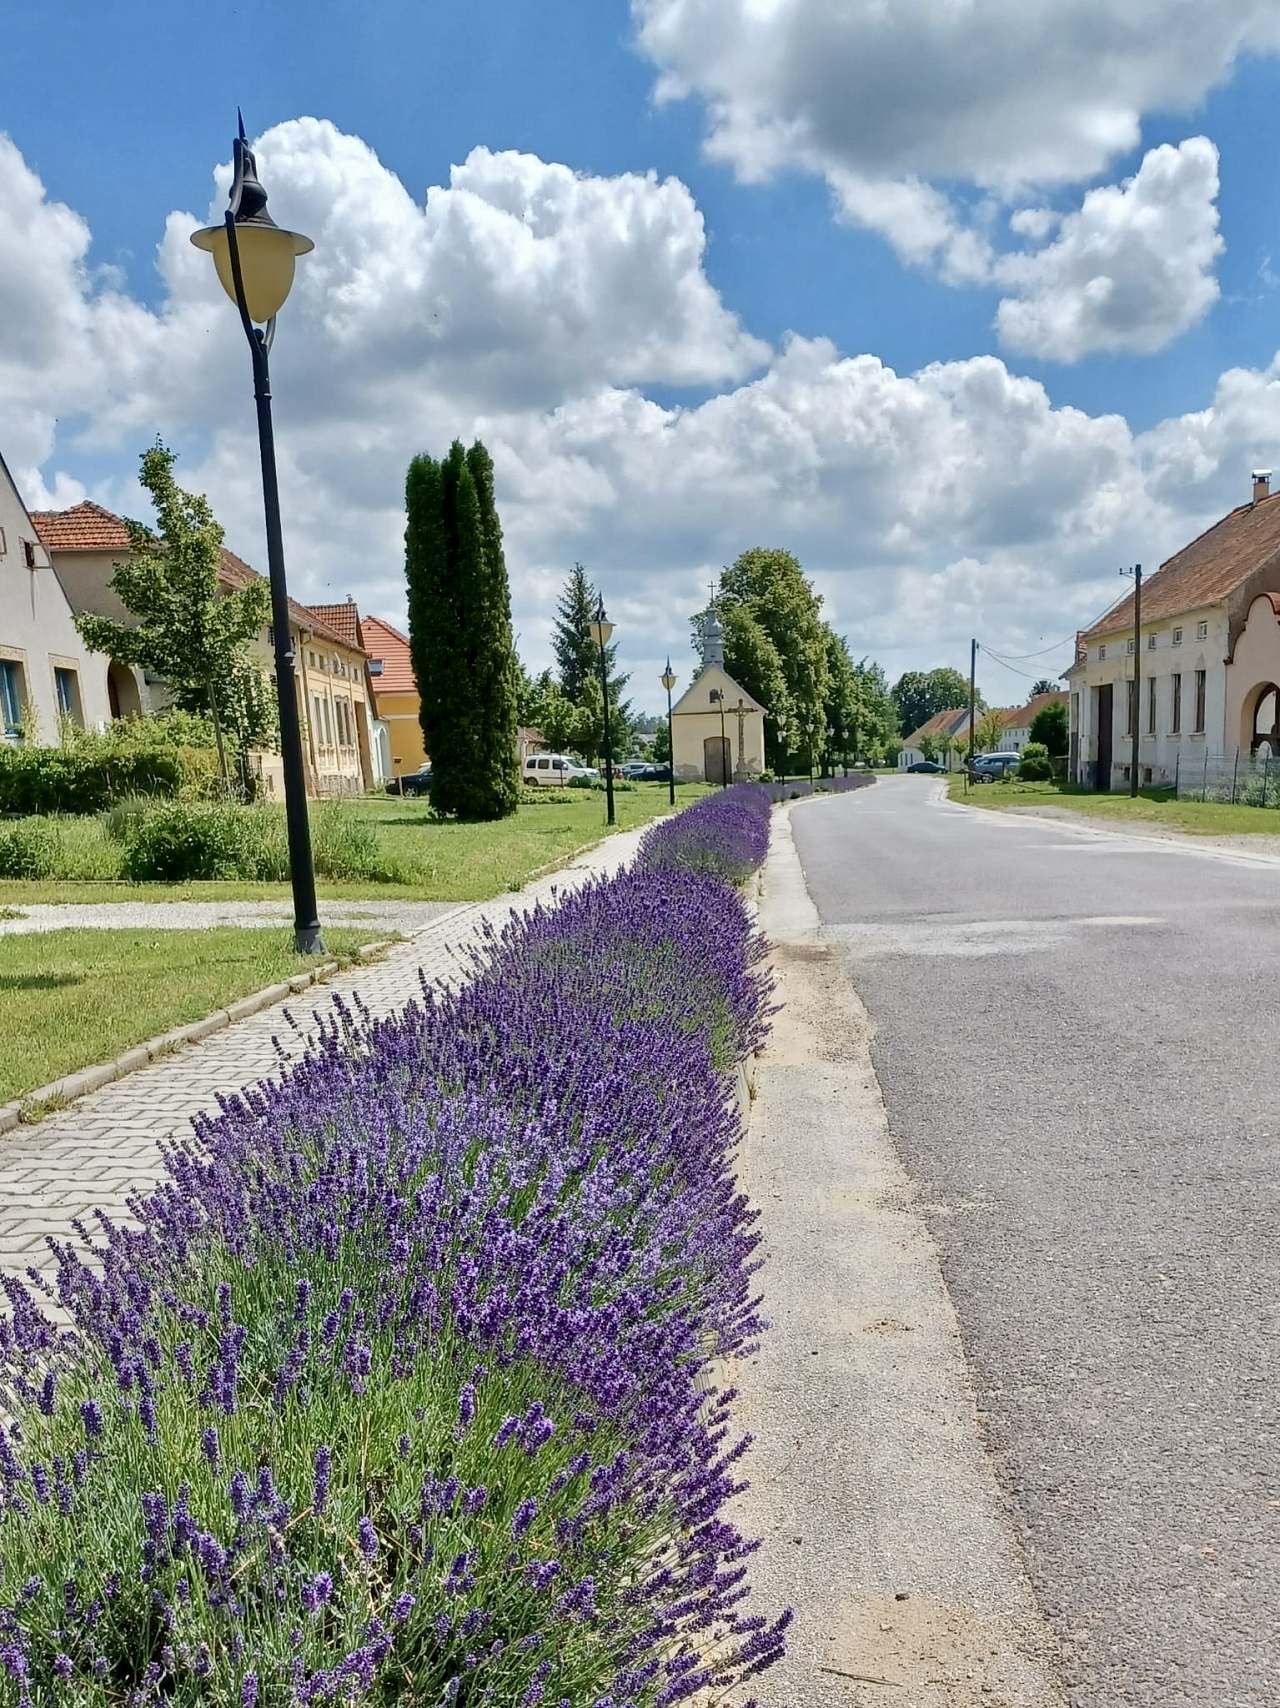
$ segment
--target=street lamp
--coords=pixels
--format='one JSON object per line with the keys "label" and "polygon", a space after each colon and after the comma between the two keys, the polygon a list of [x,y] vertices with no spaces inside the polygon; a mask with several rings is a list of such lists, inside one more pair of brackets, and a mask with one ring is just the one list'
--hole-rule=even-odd
{"label": "street lamp", "polygon": [[603,700],[603,728],[605,755],[607,818],[607,826],[614,826],[616,822],[614,798],[614,783],[606,649],[615,626],[607,620],[601,595],[595,619],[589,626],[591,637],[599,647],[601,684]]}
{"label": "street lamp", "polygon": [[724,696],[722,690],[712,687],[709,691],[709,700],[712,704],[719,703],[721,734],[720,764],[721,774],[720,784],[722,788],[727,787],[728,780],[727,739],[725,731]]}
{"label": "street lamp", "polygon": [[272,419],[268,359],[278,314],[292,287],[296,257],[315,248],[312,239],[277,226],[266,211],[267,195],[257,176],[256,161],[247,145],[242,117],[233,147],[234,174],[225,222],[192,233],[192,244],[212,254],[219,281],[238,308],[252,357],[264,500],[288,845],[294,908],[294,941],[297,952],[313,956],[325,952],[318,917],[308,819],[288,596],[285,573]]}
{"label": "street lamp", "polygon": [[777,722],[779,753],[781,775],[780,779],[782,786],[786,785],[786,768],[787,754],[786,743],[787,725],[784,717],[778,717]]}
{"label": "street lamp", "polygon": [[668,656],[665,670],[660,680],[666,691],[668,711],[669,781],[669,803],[673,808],[676,803],[675,789],[672,694],[677,679],[672,671],[670,660]]}

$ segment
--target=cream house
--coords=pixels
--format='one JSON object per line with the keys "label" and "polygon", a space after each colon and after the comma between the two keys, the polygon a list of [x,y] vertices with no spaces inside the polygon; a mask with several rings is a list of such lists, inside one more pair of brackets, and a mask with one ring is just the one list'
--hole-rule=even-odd
{"label": "cream house", "polygon": [[1143,587],[1140,634],[1134,634],[1134,599],[1131,593],[1077,639],[1077,660],[1065,674],[1070,688],[1071,772],[1079,782],[1102,791],[1129,784],[1134,718],[1137,722],[1139,784],[1173,784],[1222,766],[1246,765],[1257,756],[1280,753],[1280,494],[1270,493],[1270,471],[1254,475],[1252,500],[1229,513],[1161,566]]}
{"label": "cream house", "polygon": [[931,758],[921,743],[933,749],[933,758],[950,770],[961,770],[968,742],[970,721],[968,708],[950,708],[937,713],[904,739],[898,754],[897,769],[904,772],[911,766]]}
{"label": "cream house", "polygon": [[768,713],[724,668],[724,633],[713,608],[703,623],[703,665],[696,678],[672,709],[674,775],[681,781],[702,780],[714,783],[749,780],[764,769],[764,721]]}
{"label": "cream house", "polygon": [[[308,792],[318,795],[356,794],[378,782],[367,671],[368,657],[357,634],[290,599],[290,635],[293,643],[295,680],[304,732],[304,754]],[[131,548],[123,519],[96,503],[86,501],[65,511],[32,513],[32,521],[75,610],[89,610],[127,624],[130,615],[110,585],[115,566]],[[110,660],[107,678],[110,717],[122,717],[160,710],[168,701],[164,684]],[[219,580],[229,591],[262,579],[243,559],[223,548]],[[255,755],[255,766],[268,796],[283,797],[283,771],[278,752]],[[268,626],[254,642],[258,661],[270,679],[275,680],[274,637]]]}
{"label": "cream house", "polygon": [[63,718],[81,726],[96,727],[109,721],[108,672],[110,660],[85,648],[74,626],[72,608],[55,566],[4,462],[0,456],[0,741],[16,742],[25,731],[43,743],[56,743]]}

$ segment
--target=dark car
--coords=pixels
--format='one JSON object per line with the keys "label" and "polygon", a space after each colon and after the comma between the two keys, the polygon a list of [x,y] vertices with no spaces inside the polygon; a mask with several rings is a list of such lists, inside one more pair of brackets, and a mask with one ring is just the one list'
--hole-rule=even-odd
{"label": "dark car", "polygon": [[645,777],[653,767],[646,761],[627,761],[617,768],[619,775],[625,779],[633,781]]}
{"label": "dark car", "polygon": [[670,766],[663,764],[646,764],[643,769],[634,775],[633,780],[653,782],[670,782]]}
{"label": "dark car", "polygon": [[906,768],[908,774],[925,774],[934,775],[945,774],[946,768],[942,765],[930,760],[922,760],[912,764]]}
{"label": "dark car", "polygon": [[406,797],[418,797],[430,794],[432,770],[429,762],[414,772],[390,780],[386,785],[387,793]]}

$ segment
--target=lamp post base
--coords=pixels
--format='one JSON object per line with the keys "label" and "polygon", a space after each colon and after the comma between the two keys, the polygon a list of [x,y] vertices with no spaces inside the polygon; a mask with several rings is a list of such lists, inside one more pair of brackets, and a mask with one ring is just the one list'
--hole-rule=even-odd
{"label": "lamp post base", "polygon": [[326,952],[321,928],[319,924],[308,926],[295,926],[294,937],[295,951],[300,955],[313,958],[323,956]]}

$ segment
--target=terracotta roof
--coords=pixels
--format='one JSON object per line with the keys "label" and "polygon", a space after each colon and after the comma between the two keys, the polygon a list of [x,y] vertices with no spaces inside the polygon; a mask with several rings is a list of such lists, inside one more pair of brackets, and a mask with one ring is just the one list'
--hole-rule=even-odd
{"label": "terracotta roof", "polygon": [[392,625],[377,617],[367,616],[360,619],[360,630],[364,647],[371,659],[382,660],[382,672],[370,677],[375,696],[381,694],[416,694],[418,690],[413,670],[408,637]]}
{"label": "terracotta roof", "polygon": [[[41,540],[49,551],[127,552],[130,548],[128,530],[122,518],[93,501],[86,500],[64,511],[31,513],[32,521]],[[291,617],[300,628],[361,651],[358,640],[348,640],[323,618],[291,598],[289,604]],[[224,586],[238,589],[265,578],[225,546],[221,553],[220,579]]]}
{"label": "terracotta roof", "polygon": [[[1269,561],[1280,556],[1280,492],[1267,498],[1236,508],[1163,564],[1143,585],[1142,618],[1146,624],[1223,601]],[[1081,643],[1133,628],[1134,596],[1129,593],[1091,628],[1081,633]]]}
{"label": "terracotta roof", "polygon": [[363,650],[360,639],[358,609],[352,599],[339,603],[308,606],[308,610],[342,638],[347,645],[357,650]]}
{"label": "terracotta roof", "polygon": [[1048,691],[1033,696],[1026,705],[1003,714],[1004,726],[1008,728],[1016,728],[1029,727],[1036,716],[1047,707],[1054,704],[1067,705],[1067,694],[1062,691]]}
{"label": "terracotta roof", "polygon": [[128,551],[130,542],[126,526],[120,517],[91,501],[86,500],[68,510],[51,512],[31,512],[31,518],[42,541],[49,550]]}
{"label": "terracotta roof", "polygon": [[918,747],[920,738],[927,736],[939,737],[956,734],[961,726],[967,726],[968,718],[968,708],[952,708],[937,713],[904,740],[903,745],[907,747]]}

